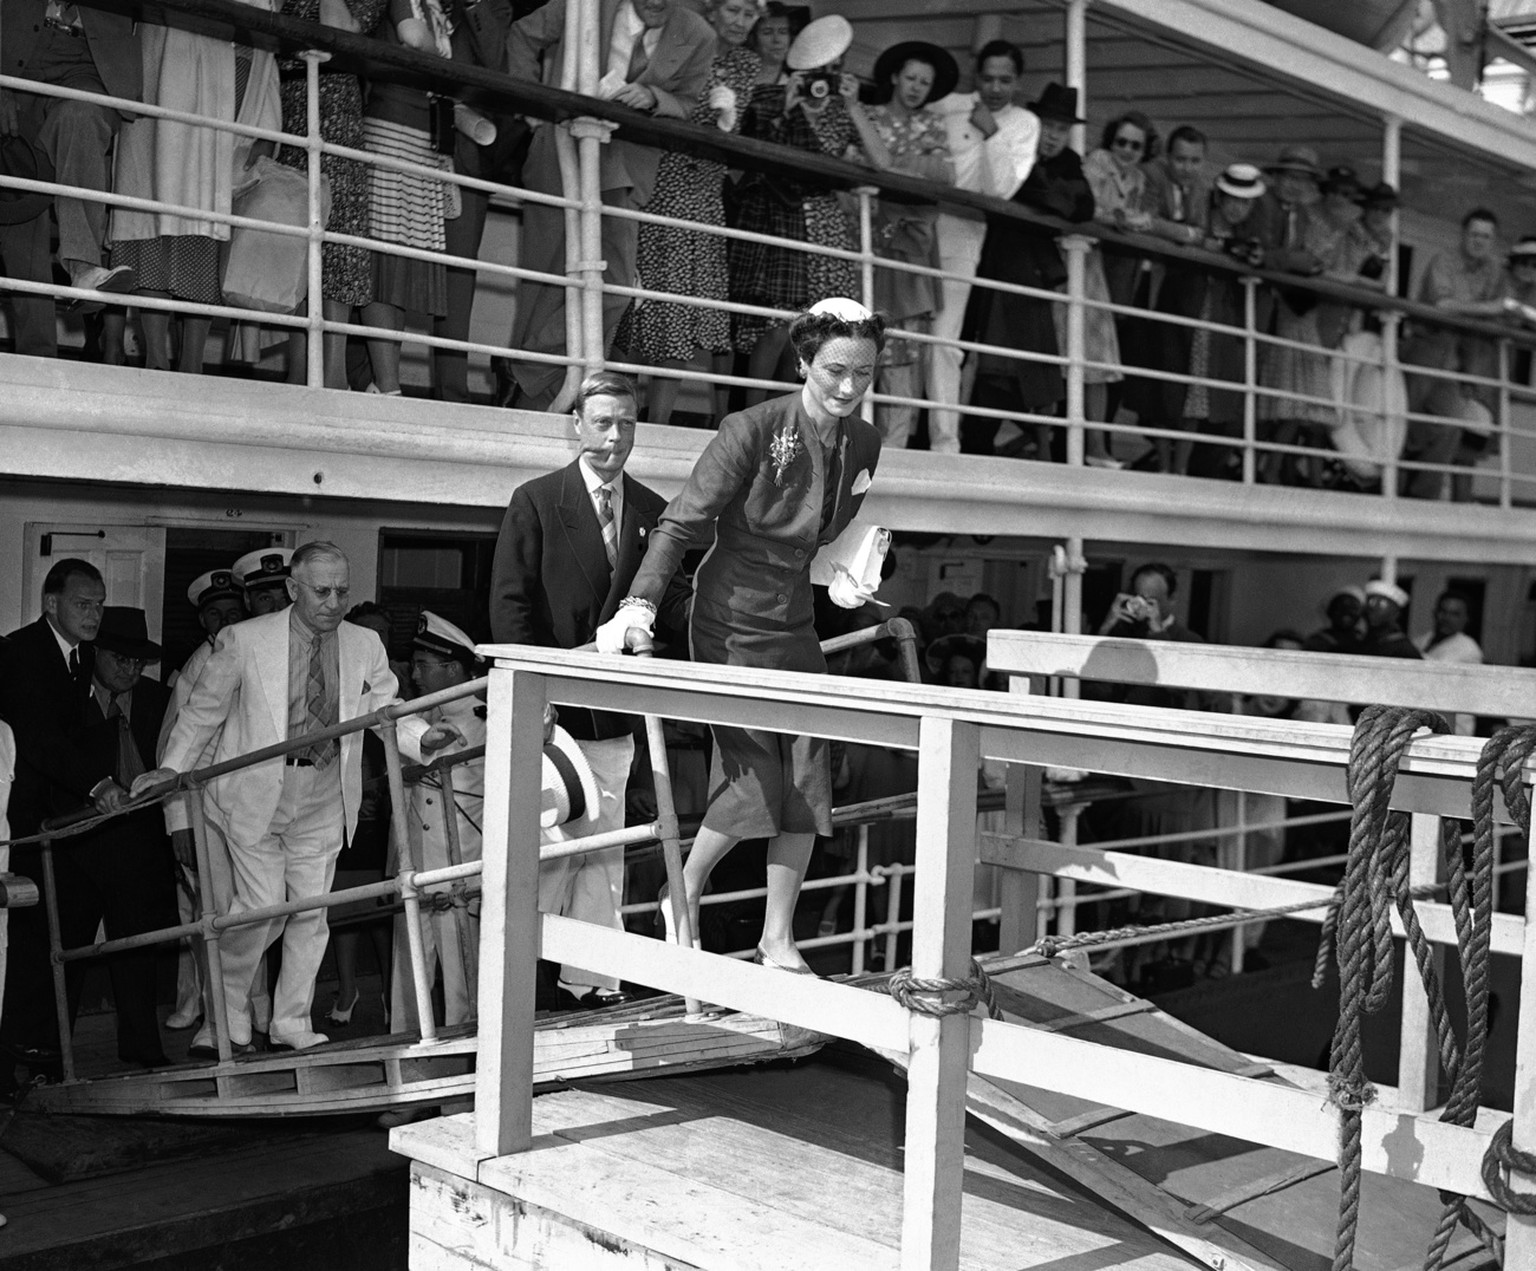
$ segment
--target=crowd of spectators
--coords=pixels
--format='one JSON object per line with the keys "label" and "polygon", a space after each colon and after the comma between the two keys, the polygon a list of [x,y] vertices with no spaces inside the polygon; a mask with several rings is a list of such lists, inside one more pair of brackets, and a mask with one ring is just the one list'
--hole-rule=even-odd
{"label": "crowd of spectators", "polygon": [[[1119,237],[1084,255],[1084,417],[1087,421],[1086,463],[1219,477],[1239,474],[1245,350],[1240,336],[1159,320],[1166,316],[1240,326],[1245,298],[1236,274],[1150,250],[1154,241],[1225,254],[1244,266],[1380,289],[1390,277],[1397,193],[1294,143],[1270,162],[1210,170],[1207,137],[1186,123],[1163,137],[1156,121],[1132,108],[1107,121],[1084,156],[1069,145],[1080,118],[1076,89],[1049,82],[1029,97],[1021,49],[994,39],[964,71],[945,48],[911,39],[882,50],[865,82],[844,67],[854,33],[845,18],[771,0],[603,0],[598,96],[656,115],[988,194]],[[5,170],[171,204],[175,212],[25,194],[7,201],[0,242],[6,273],[30,281],[50,280],[50,203],[60,228],[57,259],[91,311],[115,293],[204,305],[239,298],[401,333],[412,316],[440,338],[468,337],[476,271],[435,262],[433,254],[478,255],[488,206],[485,192],[335,154],[321,158],[329,230],[412,250],[412,256],[325,243],[320,297],[254,300],[283,270],[252,280],[231,244],[242,233],[215,219],[308,162],[307,151],[161,117],[135,117],[89,103],[0,91]],[[712,414],[682,414],[676,404],[691,367],[782,380],[792,376],[783,321],[724,310],[721,301],[796,312],[827,296],[858,294],[857,262],[826,252],[856,250],[859,234],[851,196],[807,176],[732,171],[707,156],[617,140],[602,147],[602,195],[609,206],[775,236],[806,249],[612,216],[602,220],[607,282],[680,296],[677,301],[604,294],[603,331],[608,352],[654,367],[646,413],[653,422],[711,422],[728,409],[731,392],[715,388]],[[1064,292],[1067,264],[1055,240],[1008,220],[882,197],[874,216],[876,253],[894,262],[953,271],[954,279],[877,267],[875,300],[899,334],[971,339],[1032,360],[983,351],[963,361],[957,347],[896,335],[883,354],[878,389],[902,400],[876,406],[886,445],[921,444],[923,399],[932,450],[1061,457],[1066,390],[1067,305],[973,286],[973,278]],[[1394,388],[1357,370],[1381,361],[1380,334],[1367,310],[1295,285],[1258,288],[1257,440],[1259,481],[1370,487],[1393,456],[1434,466],[1404,471],[1405,494],[1440,498],[1448,467],[1469,468],[1495,441],[1496,390],[1455,377],[1496,373],[1496,344],[1422,322],[1402,331],[1406,410],[1451,421],[1405,420]],[[54,0],[3,0],[8,72],[257,128],[305,131],[302,60]],[[322,139],[384,159],[561,194],[555,130],[534,119],[485,115],[419,89],[321,67]],[[564,61],[564,1],[284,0],[282,14],[536,82],[558,84]],[[1456,316],[1523,322],[1534,318],[1536,241],[1499,255],[1495,215],[1481,208],[1467,214],[1459,250],[1430,260],[1414,297]],[[541,410],[561,387],[566,340],[565,287],[523,280],[496,400]],[[137,306],[137,339],[121,306],[92,319],[92,347],[103,360],[122,363],[137,343],[146,367],[201,371],[211,318]],[[400,342],[380,335],[348,366],[345,335],[329,335],[323,360],[326,385],[401,393]],[[565,209],[533,201],[524,204],[519,264],[548,273],[565,272]],[[54,308],[46,298],[13,297],[17,351],[56,353]],[[467,355],[434,348],[431,391],[447,401],[468,399]],[[288,378],[305,379],[305,336],[288,338]],[[1458,474],[1452,497],[1469,497],[1469,480]],[[966,417],[968,404],[1005,414]]]}

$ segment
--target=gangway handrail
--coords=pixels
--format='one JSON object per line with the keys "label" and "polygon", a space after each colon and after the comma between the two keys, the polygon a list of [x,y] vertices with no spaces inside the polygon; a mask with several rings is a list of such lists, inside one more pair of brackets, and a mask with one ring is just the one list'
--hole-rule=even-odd
{"label": "gangway handrail", "polygon": [[[1073,223],[1031,210],[1013,202],[934,181],[706,128],[683,120],[652,116],[615,103],[462,63],[247,5],[237,0],[162,0],[156,10],[188,29],[291,53],[314,49],[367,77],[406,84],[472,104],[492,103],[522,115],[558,122],[587,117],[618,125],[618,137],[666,149],[679,149],[735,167],[821,181],[843,188],[873,187],[898,200],[955,206],[1023,224],[1047,233],[1080,235],[1151,258],[1195,265],[1210,272],[1257,277],[1271,283],[1371,310],[1389,310],[1452,329],[1536,348],[1536,332],[1455,315],[1428,305],[1338,281],[1246,266],[1220,253],[1176,245],[1158,237],[1117,231],[1097,222]],[[141,7],[132,0],[102,0],[98,7],[138,18]]]}
{"label": "gangway handrail", "polygon": [[1415,707],[1511,719],[1536,714],[1536,669],[1374,657],[1368,655],[1201,644],[1162,640],[994,629],[988,634],[987,669],[1003,674],[1060,677],[1236,694],[1268,693],[1288,698]]}

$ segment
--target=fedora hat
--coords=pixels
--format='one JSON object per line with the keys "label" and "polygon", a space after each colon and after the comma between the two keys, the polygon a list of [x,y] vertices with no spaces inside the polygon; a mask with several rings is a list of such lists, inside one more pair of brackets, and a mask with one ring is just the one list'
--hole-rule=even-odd
{"label": "fedora hat", "polygon": [[[0,136],[0,175],[51,182],[55,177],[53,166],[47,155],[23,136]],[[0,224],[22,224],[48,211],[52,204],[51,194],[0,187]]]}
{"label": "fedora hat", "polygon": [[146,616],[142,609],[123,606],[105,606],[94,646],[125,657],[154,662],[161,658],[162,647],[148,638]]}
{"label": "fedora hat", "polygon": [[1268,171],[1274,173],[1289,171],[1303,173],[1319,180],[1323,175],[1317,150],[1309,146],[1293,143],[1282,148],[1276,162],[1268,167]]}
{"label": "fedora hat", "polygon": [[1027,108],[1039,118],[1052,121],[1079,124],[1087,122],[1078,115],[1078,90],[1074,87],[1068,87],[1056,82],[1050,82],[1045,87],[1037,100],[1029,104]]}
{"label": "fedora hat", "polygon": [[1340,165],[1329,169],[1320,184],[1324,195],[1339,194],[1353,202],[1363,202],[1365,189],[1356,172],[1352,167]]}
{"label": "fedora hat", "polygon": [[1383,181],[1364,191],[1361,204],[1368,209],[1395,209],[1399,204],[1399,192],[1392,184]]}
{"label": "fedora hat", "polygon": [[848,20],[840,15],[832,14],[812,21],[795,37],[785,58],[785,66],[794,71],[811,70],[826,66],[838,60],[846,53],[852,42],[853,30]]}
{"label": "fedora hat", "polygon": [[1264,193],[1266,186],[1259,168],[1255,165],[1244,163],[1234,163],[1225,168],[1215,181],[1215,186],[1218,191],[1229,196],[1242,199],[1256,199]]}
{"label": "fedora hat", "polygon": [[940,100],[954,91],[959,79],[959,68],[953,56],[940,46],[927,41],[911,40],[898,43],[884,50],[875,60],[872,75],[878,100],[889,100],[893,93],[892,79],[911,59],[932,66],[934,73],[934,82],[925,104]]}
{"label": "fedora hat", "polygon": [[545,744],[543,756],[542,795],[540,823],[543,828],[550,829],[578,821],[591,821],[597,816],[600,797],[595,777],[587,760],[570,734],[556,724],[549,744]]}

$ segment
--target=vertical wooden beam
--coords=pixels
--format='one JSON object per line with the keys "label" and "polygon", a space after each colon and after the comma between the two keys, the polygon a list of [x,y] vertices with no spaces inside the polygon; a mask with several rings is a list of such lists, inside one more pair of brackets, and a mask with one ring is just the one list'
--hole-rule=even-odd
{"label": "vertical wooden beam", "polygon": [[536,673],[493,667],[489,675],[483,853],[481,937],[478,995],[478,1053],[475,1118],[476,1149],[498,1157],[525,1149],[531,1141],[535,992],[541,926],[537,906],[542,770],[543,714],[547,701],[545,680]]}
{"label": "vertical wooden beam", "polygon": [[[972,1018],[963,1013],[938,1019],[915,1012],[911,1015],[901,1265],[904,1271],[950,1271],[959,1265],[966,1095]],[[974,875],[979,727],[954,720],[925,717],[920,726],[916,872],[914,901],[913,974],[920,978],[965,978],[970,964],[971,901]]]}
{"label": "vertical wooden beam", "polygon": [[[1066,84],[1079,90],[1079,116],[1087,119],[1088,93],[1086,79],[1087,68],[1086,19],[1088,0],[1068,0],[1064,18],[1064,76]],[[1073,125],[1070,144],[1080,154],[1086,154],[1086,124]]]}
{"label": "vertical wooden beam", "polygon": [[[1513,1147],[1526,1152],[1536,1151],[1536,920],[1536,870],[1527,870],[1526,916],[1521,962],[1522,970],[1519,1003],[1516,1065],[1512,1110]],[[1536,1271],[1536,1217],[1509,1213],[1506,1218],[1504,1271]],[[1513,1189],[1521,1194],[1536,1191],[1535,1180],[1511,1173],[1510,1181]],[[1524,779],[1527,796],[1532,792],[1531,770],[1527,768]],[[1533,847],[1528,837],[1527,850]]]}
{"label": "vertical wooden beam", "polygon": [[[1402,985],[1402,1009],[1398,1082],[1398,1107],[1404,1112],[1422,1112],[1438,1105],[1439,1071],[1438,1041],[1430,1016],[1428,1000],[1417,966],[1410,952],[1405,951]],[[1439,846],[1439,818],[1416,813],[1411,819],[1409,879],[1411,887],[1440,881],[1443,875]],[[1436,946],[1432,956],[1437,973],[1444,975],[1444,947]]]}
{"label": "vertical wooden beam", "polygon": [[[1013,953],[1032,946],[1041,936],[1039,905],[1042,877],[1039,873],[1007,866],[999,867],[999,953]],[[1010,764],[1007,773],[1005,796],[1005,831],[1010,837],[1036,839],[1044,834],[1041,805],[1043,768],[1035,765]],[[1009,693],[1027,696],[1031,689],[1029,676],[1010,676]]]}

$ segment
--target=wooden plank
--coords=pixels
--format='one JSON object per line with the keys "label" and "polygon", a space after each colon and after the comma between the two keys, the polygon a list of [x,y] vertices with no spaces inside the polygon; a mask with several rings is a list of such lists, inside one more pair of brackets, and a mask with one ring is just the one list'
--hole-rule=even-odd
{"label": "wooden plank", "polygon": [[1184,1212],[1191,1221],[1198,1224],[1207,1223],[1230,1210],[1258,1197],[1270,1195],[1310,1179],[1330,1172],[1337,1168],[1335,1163],[1305,1159],[1298,1162],[1291,1162],[1273,1173],[1231,1188],[1208,1201],[1190,1207]]}
{"label": "wooden plank", "polygon": [[1114,1108],[1107,1105],[1100,1105],[1075,1116],[1043,1123],[1048,1132],[1059,1138],[1075,1137],[1088,1131],[1132,1115],[1124,1109]]}
{"label": "wooden plank", "polygon": [[[922,720],[919,762],[912,968],[914,977],[963,980],[969,976],[979,735],[976,726],[928,718]],[[969,1017],[963,1013],[936,1018],[915,1011],[911,1013],[908,1057],[907,1146],[901,1237],[902,1271],[953,1271],[959,1260],[965,1130],[963,1093],[969,1065]]]}
{"label": "wooden plank", "polygon": [[[1530,972],[1536,965],[1536,921],[1526,921],[1521,962],[1524,972],[1520,984],[1516,1063],[1513,1110],[1513,1147],[1527,1153],[1536,1151],[1536,1025],[1536,975]],[[1513,1214],[1509,1215],[1506,1231],[1505,1266],[1508,1271],[1536,1271],[1536,1215]],[[1518,1194],[1529,1195],[1536,1191],[1536,1180],[1513,1171],[1507,1176],[1511,1189]],[[1536,869],[1527,870],[1526,915],[1536,915]],[[1524,786],[1529,795],[1531,788],[1528,783]],[[1533,845],[1527,840],[1527,851]]]}

